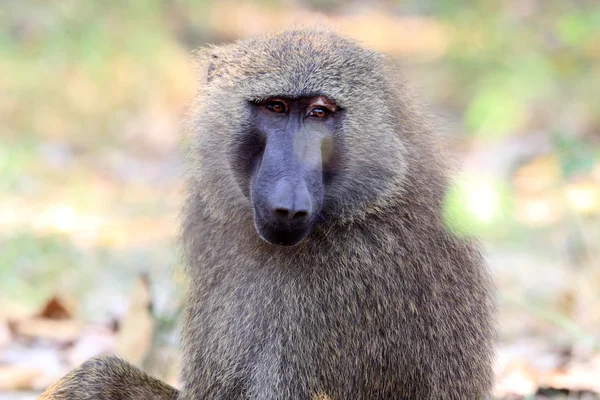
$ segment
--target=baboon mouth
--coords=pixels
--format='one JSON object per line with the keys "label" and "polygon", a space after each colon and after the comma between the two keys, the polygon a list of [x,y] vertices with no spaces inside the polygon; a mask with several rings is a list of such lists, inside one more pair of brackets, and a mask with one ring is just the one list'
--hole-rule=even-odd
{"label": "baboon mouth", "polygon": [[260,238],[270,244],[282,246],[293,246],[298,244],[306,238],[310,232],[312,226],[305,224],[295,226],[272,224],[261,220],[256,217],[254,222],[256,231]]}
{"label": "baboon mouth", "polygon": [[292,229],[270,228],[263,229],[262,228],[258,233],[261,238],[271,244],[283,246],[292,246],[297,244],[304,240],[308,236],[309,230],[308,228],[304,229],[298,229],[290,230]]}

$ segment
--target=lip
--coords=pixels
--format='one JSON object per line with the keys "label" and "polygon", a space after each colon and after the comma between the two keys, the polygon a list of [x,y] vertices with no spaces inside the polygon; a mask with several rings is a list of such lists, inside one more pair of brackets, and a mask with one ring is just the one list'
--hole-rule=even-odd
{"label": "lip", "polygon": [[257,234],[266,242],[274,245],[287,246],[293,246],[303,241],[307,237],[310,232],[311,223],[308,221],[304,223],[278,224],[272,223],[260,215],[260,213],[256,213],[254,217],[254,223]]}

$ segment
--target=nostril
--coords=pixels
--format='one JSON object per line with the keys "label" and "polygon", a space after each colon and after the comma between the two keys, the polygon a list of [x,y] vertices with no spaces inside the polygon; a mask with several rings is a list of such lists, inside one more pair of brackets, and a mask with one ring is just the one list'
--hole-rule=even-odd
{"label": "nostril", "polygon": [[289,214],[289,210],[284,208],[276,208],[275,211],[275,213],[278,217],[283,218],[288,218]]}
{"label": "nostril", "polygon": [[292,219],[295,220],[299,220],[304,218],[308,216],[308,212],[304,210],[301,210],[296,212],[292,215]]}
{"label": "nostril", "polygon": [[294,211],[295,210],[290,210],[286,208],[275,208],[274,211],[275,214],[279,219],[286,220],[298,221],[303,219],[308,216],[308,211],[304,210]]}

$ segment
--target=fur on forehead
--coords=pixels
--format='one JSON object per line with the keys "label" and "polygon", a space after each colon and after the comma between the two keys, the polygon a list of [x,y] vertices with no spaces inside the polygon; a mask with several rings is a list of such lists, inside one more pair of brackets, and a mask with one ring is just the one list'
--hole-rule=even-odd
{"label": "fur on forehead", "polygon": [[200,60],[204,74],[206,90],[210,92],[211,87],[228,89],[247,100],[258,101],[274,96],[293,97],[324,95],[336,102],[342,109],[348,104],[355,103],[358,96],[371,88],[385,87],[383,70],[384,56],[376,52],[362,48],[356,43],[330,30],[316,29],[286,30],[279,33],[239,41],[231,44],[205,49],[200,52]]}

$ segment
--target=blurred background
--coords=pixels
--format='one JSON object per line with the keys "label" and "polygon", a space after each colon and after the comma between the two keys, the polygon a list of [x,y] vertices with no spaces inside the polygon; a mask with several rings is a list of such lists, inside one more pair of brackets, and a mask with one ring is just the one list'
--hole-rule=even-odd
{"label": "blurred background", "polygon": [[481,237],[498,285],[501,329],[495,395],[498,399],[600,398],[600,63],[600,3],[594,0],[350,1],[322,0],[203,1],[181,0],[0,0],[0,400],[33,398],[66,371],[101,351],[117,351],[146,370],[177,386],[178,354],[178,317],[186,284],[176,245],[177,220],[182,198],[179,122],[196,86],[192,49],[296,25],[330,25],[374,48],[396,57],[403,64],[407,82],[433,110],[453,144],[462,172],[448,195],[446,215],[456,229]]}

